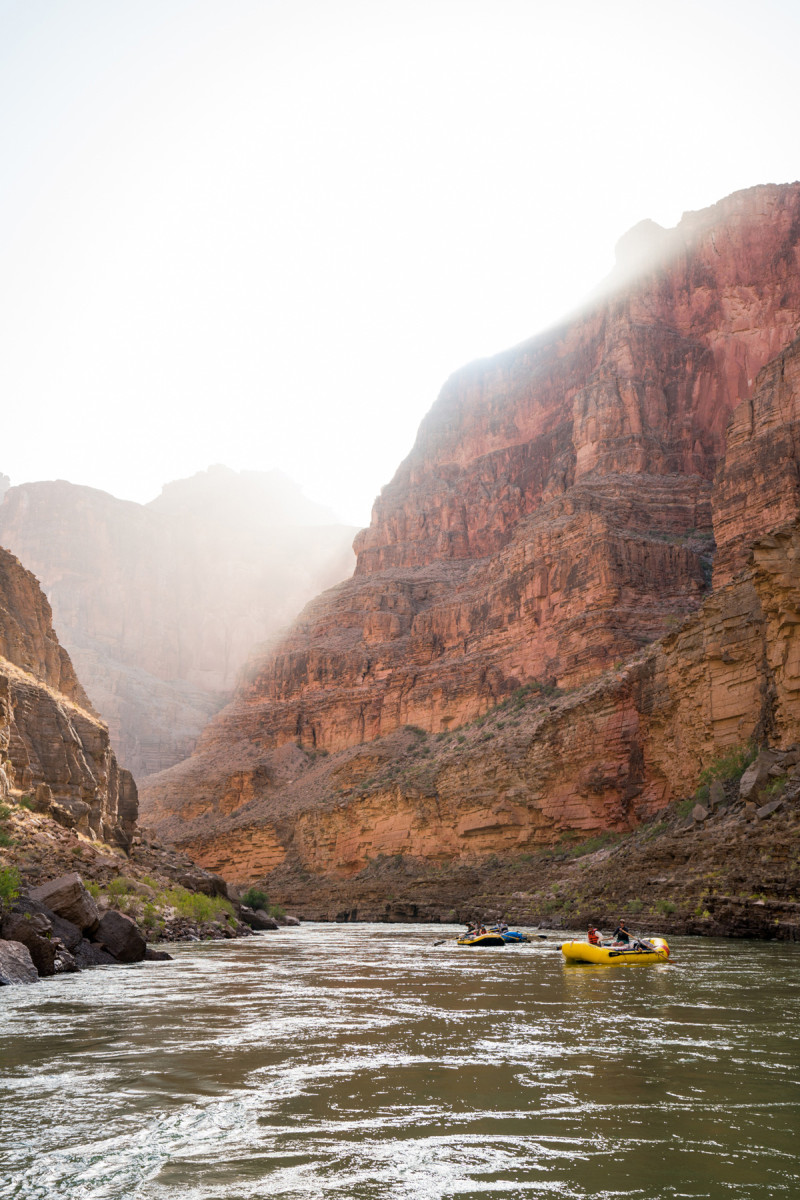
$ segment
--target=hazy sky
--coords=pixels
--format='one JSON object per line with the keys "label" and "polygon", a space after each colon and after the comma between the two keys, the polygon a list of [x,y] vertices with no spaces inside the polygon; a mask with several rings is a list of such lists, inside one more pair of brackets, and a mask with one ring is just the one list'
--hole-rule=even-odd
{"label": "hazy sky", "polygon": [[280,468],[351,523],[367,523],[372,500],[411,446],[418,424],[454,368],[527,337],[571,308],[611,268],[616,238],[645,216],[667,225],[739,188],[800,177],[796,57],[800,36],[800,4],[786,3],[496,0],[192,0],[0,0],[0,371],[5,415],[0,466],[15,482],[62,477],[136,500],[151,499],[165,482],[221,461],[238,469]]}

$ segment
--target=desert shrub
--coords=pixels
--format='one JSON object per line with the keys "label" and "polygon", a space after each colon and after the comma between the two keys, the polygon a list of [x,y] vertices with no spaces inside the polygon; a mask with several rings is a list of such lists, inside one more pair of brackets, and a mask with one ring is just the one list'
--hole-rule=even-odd
{"label": "desert shrub", "polygon": [[619,840],[619,835],[610,831],[597,835],[575,845],[568,847],[568,853],[573,857],[581,857],[595,852],[600,849],[615,843]]}
{"label": "desert shrub", "polygon": [[11,813],[11,809],[8,805],[4,804],[0,804],[0,821],[5,821],[10,817]]}
{"label": "desert shrub", "polygon": [[139,922],[143,928],[149,932],[159,932],[163,930],[164,926],[164,919],[153,902],[149,901],[144,904],[141,912],[139,916]]}
{"label": "desert shrub", "polygon": [[679,816],[684,818],[689,816],[695,804],[695,798],[689,798],[676,803],[676,811]]}
{"label": "desert shrub", "polygon": [[12,903],[18,896],[21,884],[21,879],[18,871],[14,866],[4,867],[0,866],[0,907]]}
{"label": "desert shrub", "polygon": [[109,896],[116,899],[128,894],[134,889],[131,881],[124,877],[118,877],[109,881],[107,885],[107,891]]}
{"label": "desert shrub", "polygon": [[777,798],[783,791],[786,784],[786,776],[782,775],[775,778],[762,789],[761,796],[764,800],[771,800]]}
{"label": "desert shrub", "polygon": [[230,902],[219,897],[210,897],[200,893],[191,892],[179,886],[175,886],[164,893],[164,901],[175,910],[177,916],[186,918],[200,923],[212,921],[216,922],[234,918],[234,911]]}
{"label": "desert shrub", "polygon": [[241,897],[242,904],[253,909],[262,909],[267,912],[269,902],[268,895],[259,888],[251,887],[246,890]]}
{"label": "desert shrub", "polygon": [[700,785],[708,785],[717,778],[724,782],[730,780],[735,781],[740,779],[746,769],[754,760],[757,754],[757,748],[751,742],[737,747],[734,747],[718,756],[712,763],[701,771],[698,780]]}
{"label": "desert shrub", "polygon": [[15,840],[6,832],[0,828],[0,848],[7,848],[11,847],[15,844]]}
{"label": "desert shrub", "polygon": [[90,880],[85,882],[84,885],[89,894],[95,899],[99,897],[101,889],[99,884]]}
{"label": "desert shrub", "polygon": [[18,799],[17,803],[19,807],[28,810],[33,810],[33,798],[29,795],[23,795]]}
{"label": "desert shrub", "polygon": [[636,914],[641,913],[645,907],[644,902],[640,899],[636,898],[629,902],[627,906],[628,912]]}
{"label": "desert shrub", "polygon": [[268,914],[274,918],[279,919],[283,918],[286,915],[284,906],[277,904],[269,905]]}
{"label": "desert shrub", "polygon": [[656,902],[656,910],[661,913],[668,915],[676,911],[676,907],[675,903],[668,899],[663,899]]}
{"label": "desert shrub", "polygon": [[414,725],[406,725],[404,728],[407,733],[413,734],[416,738],[422,739],[428,737],[424,729]]}

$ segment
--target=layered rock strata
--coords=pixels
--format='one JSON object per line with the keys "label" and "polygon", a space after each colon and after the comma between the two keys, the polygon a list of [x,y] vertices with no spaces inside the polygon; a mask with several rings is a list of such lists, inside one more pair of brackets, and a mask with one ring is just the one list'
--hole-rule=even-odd
{"label": "layered rock strata", "polygon": [[10,790],[28,793],[30,803],[56,816],[60,821],[100,840],[126,847],[130,844],[138,812],[138,794],[131,774],[119,768],[111,746],[107,727],[90,707],[66,653],[57,640],[52,625],[50,607],[33,575],[5,550],[0,549],[0,710],[0,796],[7,796]]}
{"label": "layered rock strata", "polygon": [[[800,324],[800,186],[755,188],[684,219],[675,231],[650,231],[649,264],[634,279],[626,244],[619,275],[604,296],[566,325],[452,378],[423,426],[413,451],[376,504],[372,524],[357,540],[356,576],[310,604],[285,640],[253,667],[235,702],[210,724],[191,760],[158,777],[147,791],[148,816],[210,866],[236,878],[253,878],[295,861],[311,872],[355,873],[377,855],[403,854],[447,862],[553,843],[567,830],[627,829],[694,784],[699,768],[722,748],[754,738],[795,738],[797,731],[795,618],[797,534],[791,500],[791,438],[782,442],[786,469],[771,481],[775,503],[750,502],[741,483],[777,424],[784,431],[793,403],[795,347],[784,354]],[[732,411],[731,455],[714,496],[714,523],[731,562],[710,598],[712,488]],[[544,703],[542,691],[529,691],[510,732],[502,705],[532,683],[571,691]],[[406,777],[417,734],[401,727],[417,726],[429,749]]]}
{"label": "layered rock strata", "polygon": [[158,498],[147,506],[120,500],[106,493],[60,481],[8,488],[0,508],[0,540],[35,572],[50,600],[59,633],[98,712],[106,719],[120,760],[140,778],[188,756],[202,727],[229,697],[246,654],[292,619],[311,595],[350,572],[353,529],[329,523],[329,514],[306,501],[288,480],[276,474],[237,473],[218,466],[189,479],[167,485]]}

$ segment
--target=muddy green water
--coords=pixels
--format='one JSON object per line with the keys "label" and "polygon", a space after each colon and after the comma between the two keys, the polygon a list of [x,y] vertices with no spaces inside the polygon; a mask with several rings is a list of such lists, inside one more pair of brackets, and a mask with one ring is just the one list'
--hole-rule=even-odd
{"label": "muddy green water", "polygon": [[150,1200],[248,1200],[265,1197],[373,1200],[427,1200],[529,1197],[736,1197],[742,1200],[800,1196],[800,946],[674,938],[670,965],[619,969],[564,965],[554,942],[480,951],[433,943],[451,931],[442,927],[314,925],[237,942],[177,947],[175,962],[103,969],[34,986],[0,989],[0,1197]]}

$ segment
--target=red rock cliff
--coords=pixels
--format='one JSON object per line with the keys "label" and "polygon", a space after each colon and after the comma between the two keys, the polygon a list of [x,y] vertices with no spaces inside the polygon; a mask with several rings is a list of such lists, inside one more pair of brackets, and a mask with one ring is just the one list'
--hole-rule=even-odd
{"label": "red rock cliff", "polygon": [[[800,323],[800,185],[755,188],[683,219],[675,231],[646,230],[647,267],[634,278],[630,258],[643,230],[623,241],[619,271],[598,300],[565,325],[490,361],[474,364],[451,379],[422,427],[414,449],[376,504],[371,527],[357,538],[358,564],[353,580],[316,599],[271,655],[256,664],[238,699],[205,730],[194,759],[155,780],[147,803],[168,829],[193,814],[206,840],[215,819],[236,813],[289,809],[293,781],[282,775],[271,752],[292,741],[304,749],[342,751],[408,724],[441,734],[486,711],[522,684],[538,679],[579,686],[650,644],[702,604],[709,589],[712,482],[721,459],[729,417],[751,400],[757,373],[790,343]],[[609,733],[572,715],[573,734],[539,776],[549,782],[531,795],[532,829],[551,829],[562,823],[591,827],[632,819],[631,799],[641,796],[640,807],[657,806],[697,760],[690,755],[664,779],[641,765],[640,702],[623,705],[601,693],[618,748],[604,767]],[[588,783],[564,775],[564,746],[578,739]],[[495,821],[483,842],[471,834],[474,851],[503,843]],[[494,813],[498,785],[487,778],[485,812]],[[716,523],[721,530],[732,504],[720,499]],[[750,720],[750,709],[735,719],[738,737]],[[349,861],[342,847],[330,850],[332,862]],[[364,815],[359,826],[369,842],[372,818]],[[405,797],[410,812],[421,812],[416,799]],[[518,828],[518,814],[499,824]],[[631,783],[632,761],[642,778]],[[588,789],[589,805],[575,799]]]}
{"label": "red rock cliff", "polygon": [[76,677],[69,658],[58,642],[52,626],[50,607],[34,576],[6,551],[0,548],[0,795],[8,796],[10,790],[31,794],[39,808],[51,811],[60,821],[96,838],[127,848],[135,826],[138,807],[136,787],[129,773],[119,768],[112,750],[107,728],[92,709]]}

